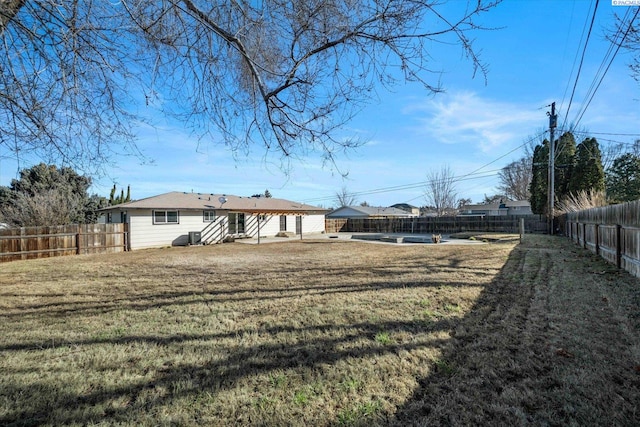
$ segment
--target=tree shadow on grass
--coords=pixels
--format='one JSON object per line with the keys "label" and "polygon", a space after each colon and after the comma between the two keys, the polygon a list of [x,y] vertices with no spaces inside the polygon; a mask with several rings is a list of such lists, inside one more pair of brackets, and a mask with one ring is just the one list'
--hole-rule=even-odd
{"label": "tree shadow on grass", "polygon": [[[568,336],[564,322],[586,323],[575,317],[590,315],[570,305],[557,304],[553,299],[561,294],[571,302],[573,291],[557,291],[558,287],[571,287],[571,284],[554,282],[567,259],[580,258],[586,254],[571,250],[571,246],[562,240],[547,247],[525,242],[514,248],[500,273],[483,291],[473,308],[453,329],[442,356],[435,364],[432,374],[420,380],[420,386],[403,407],[399,408],[394,417],[385,421],[384,425],[413,426],[427,426],[490,425],[495,426],[536,425],[640,425],[640,414],[636,407],[640,394],[640,379],[628,360],[629,342],[595,355],[591,348],[566,349]],[[597,331],[584,326],[578,326],[586,336],[601,334],[615,319],[605,317]],[[589,282],[592,278],[584,271],[601,260],[591,259],[577,270],[578,282]],[[585,288],[595,302],[601,302],[597,285]],[[596,366],[593,362],[603,357],[609,362]],[[604,310],[597,307],[589,307],[585,310]],[[613,326],[608,335],[616,333]]]}
{"label": "tree shadow on grass", "polygon": [[[473,308],[451,331],[452,336],[440,360],[434,366],[433,373],[420,380],[420,387],[404,407],[400,408],[389,424],[404,425],[518,425],[527,419],[510,412],[511,408],[497,407],[483,402],[497,402],[496,397],[504,392],[513,382],[539,374],[535,362],[523,367],[514,355],[522,351],[535,351],[522,341],[527,328],[527,314],[533,291],[525,277],[525,251],[520,247],[513,250],[500,272],[490,284],[484,288]],[[540,274],[544,271],[538,270],[532,274]],[[526,356],[535,358],[535,353]]]}
{"label": "tree shadow on grass", "polygon": [[323,285],[310,287],[300,286],[251,290],[247,289],[241,289],[230,291],[204,290],[194,290],[182,292],[167,292],[155,295],[146,294],[124,298],[115,298],[102,302],[85,301],[33,304],[15,308],[13,313],[3,314],[8,319],[24,319],[28,317],[37,317],[64,318],[74,315],[98,315],[116,311],[130,310],[141,311],[171,306],[189,305],[207,303],[236,303],[271,300],[281,300],[306,296],[359,293],[369,291],[378,291],[413,288],[436,288],[444,286],[456,286],[447,281],[417,282],[404,282],[387,280],[371,282],[364,284],[359,283]]}
{"label": "tree shadow on grass", "polygon": [[[4,381],[2,394],[7,400],[17,397],[22,401],[28,402],[29,409],[18,409],[0,416],[0,425],[39,425],[45,423],[65,424],[126,423],[136,419],[139,415],[176,400],[188,397],[194,398],[204,392],[215,394],[231,389],[243,378],[259,374],[297,368],[316,369],[349,358],[356,361],[367,357],[398,353],[424,347],[440,347],[445,344],[444,339],[431,337],[422,341],[400,344],[381,345],[373,339],[378,331],[416,332],[417,322],[390,321],[348,325],[301,328],[309,332],[317,328],[330,335],[333,330],[346,328],[349,332],[336,337],[316,338],[310,342],[300,341],[295,344],[283,344],[274,339],[270,343],[240,348],[217,348],[220,357],[207,363],[194,365],[170,363],[160,369],[152,380],[145,380],[108,388],[100,388],[80,394],[65,392],[63,387],[57,387],[44,382],[28,386]],[[158,338],[126,337],[110,340],[110,344],[120,345],[143,341],[160,345],[185,343],[202,337],[181,337]],[[300,328],[274,327],[266,331],[272,334],[295,332],[304,335],[305,331]],[[433,321],[428,328],[433,331],[445,330],[451,327],[450,320]],[[368,338],[369,345],[350,346],[350,342],[361,341],[364,337]],[[127,401],[126,405],[114,406],[113,401]],[[52,420],[52,409],[59,410]],[[60,408],[69,408],[61,414]],[[154,390],[164,390],[160,394]]]}
{"label": "tree shadow on grass", "polygon": [[[432,374],[420,380],[420,386],[411,398],[389,418],[379,417],[367,420],[367,424],[392,425],[495,425],[558,424],[571,419],[539,390],[564,387],[553,375],[553,367],[569,361],[549,349],[545,334],[550,326],[545,314],[545,293],[537,291],[534,285],[543,286],[547,282],[554,254],[542,251],[535,256],[527,257],[528,246],[524,245],[513,250],[499,273],[483,290],[471,311],[461,318],[450,318],[429,322],[384,320],[340,325],[319,325],[302,327],[278,326],[213,334],[190,334],[166,336],[123,336],[71,342],[70,346],[148,344],[164,346],[229,338],[247,333],[292,334],[298,336],[321,335],[310,340],[286,344],[274,339],[262,344],[231,347],[225,344],[216,348],[217,357],[205,363],[191,364],[168,364],[157,371],[155,377],[104,389],[88,390],[82,393],[65,392],[44,382],[32,387],[5,381],[1,395],[30,402],[29,407],[0,415],[0,424],[19,425],[35,425],[54,422],[63,424],[128,423],[144,412],[152,412],[179,399],[197,396],[203,392],[215,394],[231,389],[240,381],[249,376],[297,368],[317,369],[350,358],[356,361],[373,356],[396,354],[426,347],[443,349],[442,356],[432,364]],[[349,284],[322,285],[314,289],[319,292],[332,293],[389,290],[414,286],[431,287],[450,283],[406,283],[394,282],[388,279],[365,285]],[[376,342],[375,337],[379,331],[394,331],[416,336],[426,330],[441,333],[421,340],[385,345]],[[216,296],[240,301],[244,298],[283,298],[276,294],[240,295],[247,290],[226,291]],[[69,412],[50,417],[53,408],[69,408]],[[155,306],[151,300],[148,304],[134,305],[128,309],[143,309]],[[109,402],[126,399],[126,405],[114,406]],[[282,287],[277,292],[289,292],[298,288]],[[453,337],[449,339],[441,335],[448,332]],[[368,336],[365,346],[359,340]],[[25,347],[3,349],[20,351]],[[347,331],[337,335],[338,328]],[[72,310],[62,312],[73,316]],[[194,294],[186,291],[183,296]]]}
{"label": "tree shadow on grass", "polygon": [[[185,397],[193,399],[205,391],[215,395],[232,388],[246,377],[290,369],[318,370],[348,359],[357,364],[368,358],[384,355],[398,355],[424,348],[442,348],[448,341],[442,334],[455,328],[460,318],[452,317],[446,319],[424,320],[383,320],[337,325],[277,326],[210,334],[186,334],[166,336],[109,336],[66,341],[60,344],[68,347],[50,355],[73,359],[73,349],[92,349],[96,346],[120,347],[133,345],[175,348],[214,342],[215,354],[210,360],[195,364],[169,363],[156,370],[152,378],[133,380],[107,387],[96,384],[82,391],[44,380],[26,385],[4,380],[1,394],[6,401],[25,402],[24,407],[14,406],[0,417],[0,424],[17,425],[60,424],[125,423],[137,420],[140,414],[152,412]],[[362,283],[342,283],[260,289],[249,295],[247,289],[229,290],[212,290],[202,294],[213,301],[238,302],[287,298],[291,292],[312,292],[322,294],[338,294],[418,288],[428,289],[451,285],[447,280],[409,283],[377,269],[372,276],[379,279]],[[65,304],[33,306],[22,315],[42,315],[46,313],[54,318],[67,316],[70,321],[112,310],[144,310],[164,305],[177,306],[193,302],[180,300],[194,295],[193,291],[141,295],[116,301],[90,302],[86,305]],[[268,334],[272,338],[260,344],[239,346],[233,338],[253,333]],[[413,338],[407,342],[381,344],[375,340],[379,331],[404,334]],[[6,346],[3,351],[34,351],[43,343],[24,342]],[[128,368],[107,362],[101,368],[106,373]],[[280,334],[299,337],[293,344],[279,341]],[[349,269],[334,268],[329,274],[348,277]],[[408,260],[411,267],[420,270],[427,268],[417,260]],[[194,274],[192,269],[176,270],[177,275]],[[408,264],[398,263],[393,269],[399,269]],[[303,340],[307,336],[314,336],[312,340]],[[112,402],[126,402],[117,406]]]}
{"label": "tree shadow on grass", "polygon": [[[336,283],[308,285],[304,282],[286,286],[273,286],[267,283],[260,283],[266,277],[282,275],[282,271],[277,268],[263,268],[252,273],[252,277],[246,280],[251,286],[228,289],[227,283],[237,279],[232,275],[222,276],[210,267],[178,266],[169,266],[157,271],[136,272],[135,281],[157,283],[160,287],[166,280],[167,276],[178,278],[191,277],[192,282],[184,286],[184,290],[175,290],[176,286],[172,286],[170,290],[161,292],[155,290],[122,296],[119,290],[113,297],[108,287],[102,293],[94,286],[90,290],[66,294],[29,294],[29,298],[36,298],[37,302],[21,302],[13,306],[11,311],[3,314],[7,319],[24,319],[30,316],[37,317],[66,317],[72,315],[96,315],[123,310],[144,310],[168,306],[206,302],[237,302],[273,299],[286,299],[296,295],[352,293],[373,290],[388,290],[413,287],[457,286],[449,281],[409,282],[399,275],[400,271],[409,277],[415,270],[419,276],[426,269],[432,274],[450,269],[442,265],[440,260],[432,265],[425,265],[424,260],[418,257],[408,257],[402,263],[388,264],[382,267],[368,268],[368,273],[375,278],[364,284],[354,280]],[[299,281],[304,277],[328,276],[333,277],[355,277],[353,268],[333,266],[329,267],[292,266],[287,268],[287,274],[296,276]],[[483,276],[483,269],[467,268],[472,275]],[[112,281],[127,281],[126,277],[115,276]],[[0,293],[0,297],[4,296],[17,298],[16,293],[4,294]],[[56,301],[55,298],[76,298],[71,301],[66,300]],[[91,278],[98,281],[101,277],[97,275]],[[76,280],[83,281],[84,277],[77,277]]]}

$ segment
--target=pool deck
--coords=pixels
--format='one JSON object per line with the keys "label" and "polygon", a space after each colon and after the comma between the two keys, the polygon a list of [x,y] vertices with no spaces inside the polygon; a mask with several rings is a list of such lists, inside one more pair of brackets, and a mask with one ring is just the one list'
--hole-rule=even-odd
{"label": "pool deck", "polygon": [[[385,244],[434,244],[432,238],[431,234],[382,233],[328,233],[322,234],[303,235],[301,240],[300,236],[290,237],[261,237],[260,243],[269,243],[306,240],[318,240],[361,241],[370,243]],[[441,242],[437,244],[448,245],[486,244],[486,242],[478,240],[460,239],[452,238],[448,235],[442,235]],[[236,242],[248,244],[258,244],[258,238],[248,238],[246,239],[237,239]]]}

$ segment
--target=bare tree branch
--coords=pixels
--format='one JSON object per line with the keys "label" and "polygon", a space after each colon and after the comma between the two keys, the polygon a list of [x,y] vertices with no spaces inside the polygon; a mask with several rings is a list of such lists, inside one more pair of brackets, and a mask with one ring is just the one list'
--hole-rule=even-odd
{"label": "bare tree branch", "polygon": [[2,34],[7,25],[15,16],[22,7],[23,7],[26,0],[0,0],[0,34]]}
{"label": "bare tree branch", "polygon": [[427,181],[424,194],[427,204],[434,207],[438,216],[442,216],[456,209],[458,200],[455,185],[455,177],[449,166],[442,166],[440,170],[434,170],[428,173],[427,177]]}
{"label": "bare tree branch", "polygon": [[475,19],[500,1],[481,0],[464,9],[455,2],[447,6],[432,0],[311,0],[296,2],[285,0],[210,2],[191,0],[125,0],[118,2],[55,0],[32,2],[0,0],[0,119],[12,125],[0,138],[0,144],[17,155],[30,151],[48,160],[60,160],[68,164],[104,162],[115,152],[135,153],[134,126],[146,113],[138,108],[156,108],[183,121],[199,139],[223,143],[235,151],[248,152],[252,146],[263,145],[268,153],[278,153],[285,158],[316,154],[332,165],[341,152],[358,147],[362,142],[344,133],[343,126],[376,94],[376,90],[407,81],[419,81],[429,93],[439,92],[439,70],[433,68],[427,42],[436,40],[458,44],[476,70],[486,73],[469,35],[480,28]]}
{"label": "bare tree branch", "polygon": [[512,200],[530,200],[530,184],[533,176],[532,167],[532,157],[527,156],[520,159],[509,164],[499,172],[500,185],[498,187],[499,192]]}
{"label": "bare tree branch", "polygon": [[640,9],[636,8],[627,8],[625,15],[623,17],[616,15],[616,22],[615,27],[610,30],[607,37],[611,43],[624,49],[631,53],[631,60],[629,67],[633,78],[640,83],[640,21],[638,17],[640,13]]}
{"label": "bare tree branch", "polygon": [[353,206],[357,204],[357,197],[353,193],[349,192],[347,188],[343,186],[340,191],[335,193],[335,201],[339,207]]}
{"label": "bare tree branch", "polygon": [[[100,2],[91,1],[54,3],[46,2],[24,2],[0,35],[0,121],[12,125],[4,126],[0,136],[0,145],[18,157],[31,153],[47,162],[74,165],[81,169],[102,165],[111,159],[114,153],[137,153],[132,130],[133,115],[128,111],[134,100],[127,90],[126,82],[130,80],[129,40],[121,29],[120,20]],[[0,4],[0,16],[6,16],[6,4]]]}

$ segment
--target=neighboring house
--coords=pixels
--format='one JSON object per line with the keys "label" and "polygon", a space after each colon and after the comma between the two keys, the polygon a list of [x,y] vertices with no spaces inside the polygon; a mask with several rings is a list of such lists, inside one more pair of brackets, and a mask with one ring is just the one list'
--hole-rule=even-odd
{"label": "neighboring house", "polygon": [[106,223],[127,223],[129,231],[129,248],[133,250],[137,249],[175,245],[186,245],[192,243],[203,243],[207,244],[220,242],[229,237],[259,237],[274,236],[280,233],[299,234],[323,233],[325,229],[325,218],[326,210],[313,206],[281,199],[260,197],[242,197],[229,195],[171,192],[136,201],[112,206],[101,210]]}
{"label": "neighboring house", "polygon": [[423,217],[437,217],[438,215],[437,211],[433,208],[429,207],[423,207],[421,208],[420,209],[420,216]]}
{"label": "neighboring house", "polygon": [[512,215],[531,215],[533,214],[531,210],[530,202],[525,200],[526,201],[508,201],[500,203],[490,204],[466,205],[460,209],[460,215],[480,215],[489,216]]}
{"label": "neighboring house", "polygon": [[409,213],[403,210],[392,207],[380,207],[358,206],[346,206],[334,210],[325,216],[329,219],[363,218],[376,219],[391,218],[414,217],[419,215]]}
{"label": "neighboring house", "polygon": [[400,203],[390,206],[393,208],[399,209],[409,213],[413,215],[414,216],[419,216],[420,214],[420,208],[406,203]]}

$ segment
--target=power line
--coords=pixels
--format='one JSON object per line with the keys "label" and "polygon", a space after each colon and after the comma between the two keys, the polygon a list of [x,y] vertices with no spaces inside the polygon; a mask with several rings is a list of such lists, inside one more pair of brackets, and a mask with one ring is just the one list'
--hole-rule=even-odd
{"label": "power line", "polygon": [[490,162],[471,172],[470,174],[472,174],[480,170],[481,170],[490,165],[512,153],[520,149],[526,145],[539,138],[547,132],[545,130],[537,135],[530,138],[524,142],[524,143]]}
{"label": "power line", "polygon": [[640,134],[615,133],[596,132],[582,131],[573,131],[574,134],[579,135],[583,135],[588,137],[591,136],[597,137],[598,142],[604,141],[624,145],[631,146],[635,146],[636,142],[621,141],[616,139],[604,138],[600,136],[624,136],[636,138],[640,138]]}
{"label": "power line", "polygon": [[[561,110],[567,95],[567,93],[570,87],[570,80],[572,79],[578,58],[579,57],[580,47],[583,42],[587,28],[588,18],[591,13],[591,7],[593,3],[591,2],[583,25],[583,29],[581,35],[575,55],[573,61],[571,71],[569,75],[563,96],[561,101],[559,110]],[[565,43],[565,55],[566,53],[566,46],[568,43],[570,33],[571,25],[573,21],[575,6],[575,2],[572,2],[572,6],[571,19],[569,27],[569,31],[567,31],[567,39]]]}
{"label": "power line", "polygon": [[[547,131],[543,131],[538,134],[530,138],[518,146],[504,154],[485,164],[469,173],[454,177],[454,181],[457,182],[496,176],[503,168],[481,172],[480,171],[511,154],[544,135]],[[416,189],[425,187],[432,181],[428,180],[415,183],[405,184],[394,186],[378,188],[350,193],[355,197],[359,197],[396,191]],[[332,195],[309,199],[305,199],[305,202],[312,202],[331,201],[335,199],[336,195]],[[419,196],[409,200],[413,200],[423,196]]]}
{"label": "power line", "polygon": [[[350,193],[353,197],[358,197],[389,192],[414,189],[423,188],[433,182],[438,182],[431,180],[426,180],[426,181],[389,187],[386,187]],[[452,177],[455,182],[486,178],[490,176],[495,176],[502,169],[497,169],[480,173],[468,174]],[[305,199],[305,203],[309,202],[330,201],[336,198],[334,194],[330,196],[327,196],[309,199]]]}
{"label": "power line", "polygon": [[640,134],[619,133],[613,133],[582,131],[573,131],[574,133],[583,134],[597,135],[614,136],[625,136],[636,137],[640,137]]}
{"label": "power line", "polygon": [[593,12],[590,24],[588,31],[586,40],[584,44],[581,57],[580,62],[577,73],[574,83],[568,106],[566,110],[565,117],[563,121],[563,128],[566,123],[567,118],[570,110],[575,93],[576,89],[580,76],[587,48],[594,23],[599,2],[599,0],[596,0],[595,6]]}
{"label": "power line", "polygon": [[[597,142],[609,142],[623,145],[632,146],[636,146],[635,142],[628,142],[605,138],[599,136],[624,136],[636,138],[640,138],[640,134],[622,133],[593,132],[585,130],[584,131],[573,129],[561,129],[562,134],[570,133],[575,136],[579,136],[580,135],[586,138],[593,137],[597,137]],[[557,160],[565,147],[564,143],[558,146],[555,155],[555,159]],[[559,139],[560,142],[564,142],[563,141]]]}
{"label": "power line", "polygon": [[[636,8],[636,12],[630,20],[626,30],[624,34],[621,39],[617,42],[617,36],[619,32],[616,33],[615,39],[611,41],[610,49],[615,43],[616,48],[612,55],[597,84],[592,90],[587,102],[582,108],[573,126],[577,127],[594,97],[608,71],[621,47],[626,39],[633,26],[633,23],[640,12],[640,8]],[[629,9],[625,15],[625,17],[629,14],[631,9]],[[611,51],[609,49],[608,53]]]}
{"label": "power line", "polygon": [[[569,78],[566,85],[560,105],[564,105],[565,99],[570,86],[569,81],[573,75],[575,68],[579,52],[579,47],[582,43],[586,31],[587,21],[583,25],[583,29],[579,43],[578,48],[574,57]],[[575,2],[572,2],[572,6],[568,29],[565,41],[564,51],[563,55],[563,59],[566,57],[567,49],[569,42],[571,31],[573,24],[575,8]],[[591,4],[589,10],[586,16],[589,16],[591,9]]]}

